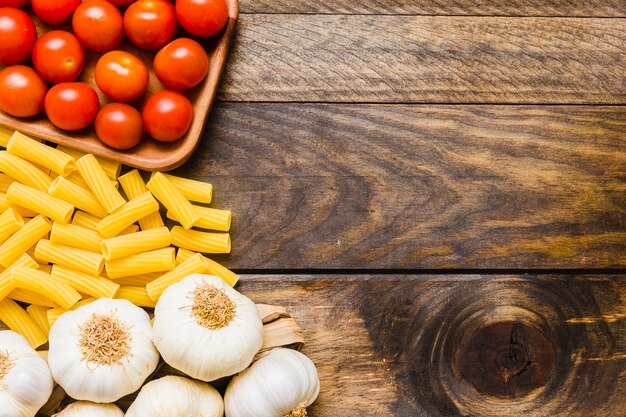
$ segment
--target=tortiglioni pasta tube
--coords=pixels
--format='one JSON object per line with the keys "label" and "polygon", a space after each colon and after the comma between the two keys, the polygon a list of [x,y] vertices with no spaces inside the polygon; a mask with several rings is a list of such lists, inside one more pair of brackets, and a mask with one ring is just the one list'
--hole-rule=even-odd
{"label": "tortiglioni pasta tube", "polygon": [[213,190],[212,184],[180,177],[162,173],[176,188],[180,190],[184,197],[190,201],[198,202],[207,204],[211,203]]}
{"label": "tortiglioni pasta tube", "polygon": [[70,246],[76,248],[82,249],[99,254],[101,253],[101,248],[103,237],[96,231],[79,226],[68,224],[63,224],[55,222],[52,227],[49,240],[53,243]]}
{"label": "tortiglioni pasta tube", "polygon": [[192,230],[186,230],[179,226],[174,226],[171,230],[172,244],[179,247],[198,252],[205,253],[213,253],[217,254],[222,253],[230,253],[231,249],[231,244],[230,235],[227,233],[215,233],[203,232]]}
{"label": "tortiglioni pasta tube", "polygon": [[[119,181],[128,199],[132,199],[140,196],[148,191],[142,178],[138,171],[139,170],[133,170],[119,177]],[[165,226],[159,212],[155,212],[139,220],[139,224],[142,230],[146,230]]]}
{"label": "tortiglioni pasta tube", "polygon": [[175,186],[166,178],[164,174],[157,172],[148,183],[147,187],[158,200],[175,216],[185,229],[189,229],[200,219],[199,215],[191,204]]}
{"label": "tortiglioni pasta tube", "polygon": [[7,146],[7,152],[44,167],[62,176],[66,176],[75,170],[74,158],[64,152],[48,146],[37,141],[16,131],[11,138]]}
{"label": "tortiglioni pasta tube", "polygon": [[46,262],[57,264],[71,268],[93,275],[100,275],[103,269],[104,261],[102,254],[88,251],[64,245],[54,244],[48,240],[42,239],[37,244],[35,250],[35,259]]}
{"label": "tortiglioni pasta tube", "polygon": [[159,210],[159,204],[148,191],[146,193],[129,201],[118,210],[104,218],[97,224],[96,228],[104,237],[109,238],[116,236],[123,230],[135,222],[144,217]]}
{"label": "tortiglioni pasta tube", "polygon": [[22,217],[12,208],[7,208],[0,216],[0,243],[4,242],[5,240],[24,226],[24,222]]}
{"label": "tortiglioni pasta tube", "polygon": [[90,189],[109,214],[126,203],[126,202],[117,190],[111,183],[104,170],[93,155],[87,154],[76,161],[76,165],[82,177],[87,183]]}
{"label": "tortiglioni pasta tube", "polygon": [[63,177],[57,177],[51,184],[48,191],[49,194],[57,198],[64,200],[73,205],[77,208],[93,215],[101,218],[107,215],[106,211],[92,192],[77,185]]}
{"label": "tortiglioni pasta tube", "polygon": [[107,298],[113,298],[120,287],[120,285],[108,279],[83,273],[82,272],[63,267],[59,265],[54,265],[50,275],[67,284],[81,293],[96,297]]}
{"label": "tortiglioni pasta tube", "polygon": [[80,295],[74,288],[44,272],[22,267],[13,267],[11,270],[11,277],[13,284],[16,288],[22,288],[42,295],[48,298],[63,308],[67,309],[71,307],[81,299]]}
{"label": "tortiglioni pasta tube", "polygon": [[12,155],[5,151],[0,151],[0,170],[21,183],[37,189],[46,193],[52,181],[52,179],[45,173],[27,161],[19,157]]}
{"label": "tortiglioni pasta tube", "polygon": [[12,330],[22,335],[34,349],[46,343],[48,339],[46,334],[44,332],[18,304],[9,299],[0,300],[0,320],[4,323]]}
{"label": "tortiglioni pasta tube", "polygon": [[145,252],[106,262],[106,271],[109,278],[113,280],[124,277],[133,276],[154,272],[167,271],[174,269],[175,265],[175,261],[174,248],[171,247],[152,251]]}
{"label": "tortiglioni pasta tube", "polygon": [[[194,225],[194,227],[220,231],[229,231],[231,224],[232,215],[230,210],[220,210],[201,206],[193,205],[200,218]],[[174,213],[168,210],[167,217],[173,220],[178,221]]]}
{"label": "tortiglioni pasta tube", "polygon": [[51,223],[44,217],[40,215],[34,218],[23,226],[23,227],[11,236],[3,243],[0,246],[0,266],[8,267],[18,259],[25,252],[34,245],[51,230]]}
{"label": "tortiglioni pasta tube", "polygon": [[149,251],[167,247],[171,244],[171,236],[168,227],[163,227],[115,237],[103,240],[101,244],[101,251],[106,261],[116,259],[132,255],[137,253]]}
{"label": "tortiglioni pasta tube", "polygon": [[7,196],[10,203],[18,205],[42,214],[52,219],[57,222],[66,223],[70,221],[74,210],[74,206],[65,201],[52,196],[46,193],[19,183],[15,182],[8,188]]}

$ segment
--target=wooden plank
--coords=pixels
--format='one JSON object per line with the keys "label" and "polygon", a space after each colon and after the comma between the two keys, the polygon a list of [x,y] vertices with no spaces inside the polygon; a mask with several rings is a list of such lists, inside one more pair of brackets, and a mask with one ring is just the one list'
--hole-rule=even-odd
{"label": "wooden plank", "polygon": [[611,17],[626,16],[626,6],[623,1],[615,0],[600,1],[568,0],[516,0],[512,1],[500,0],[412,0],[405,1],[397,0],[352,0],[348,1],[332,0],[322,2],[315,0],[242,0],[239,5],[244,13],[296,13],[319,14],[401,14],[430,15],[476,15],[499,16],[552,16]]}
{"label": "wooden plank", "polygon": [[244,276],[238,289],[255,301],[283,305],[301,323],[307,342],[304,351],[318,366],[322,389],[318,402],[310,408],[310,417],[393,416],[403,417],[470,416],[498,417],[502,416],[555,417],[624,416],[626,403],[626,283],[623,276],[525,276],[313,276]]}
{"label": "wooden plank", "polygon": [[227,103],[215,107],[199,150],[178,174],[214,183],[215,191],[214,207],[233,209],[233,253],[225,262],[236,269],[385,268],[597,268],[626,266],[626,108],[594,106],[467,106],[260,104]]}
{"label": "wooden plank", "polygon": [[408,16],[261,15],[244,15],[240,20],[237,36],[218,98],[227,101],[365,102],[458,103],[626,103],[625,73],[626,69],[626,19],[562,18],[438,17]]}

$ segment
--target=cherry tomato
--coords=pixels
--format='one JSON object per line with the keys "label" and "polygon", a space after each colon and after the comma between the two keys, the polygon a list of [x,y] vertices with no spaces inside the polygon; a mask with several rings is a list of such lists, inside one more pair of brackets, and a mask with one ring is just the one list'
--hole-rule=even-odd
{"label": "cherry tomato", "polygon": [[95,75],[95,79],[98,86],[102,92],[114,101],[125,102],[131,101],[140,97],[145,91],[147,87],[149,79],[149,74],[145,65],[140,59],[129,53],[122,51],[111,51],[102,56],[96,64]]}
{"label": "cherry tomato", "polygon": [[127,104],[119,103],[111,103],[104,106],[98,113],[95,120],[95,128],[96,134],[101,141],[113,148],[123,150],[129,149],[135,146],[141,141],[143,133],[143,127],[141,114],[133,107]]}
{"label": "cherry tomato", "polygon": [[161,48],[173,39],[175,35],[177,27],[177,23],[176,14],[174,6],[167,1],[163,0],[140,0],[129,6],[124,15],[124,28],[127,36],[133,44],[143,49],[149,50],[153,50]]}
{"label": "cherry tomato", "polygon": [[56,30],[43,34],[35,44],[32,55],[33,65],[39,74],[46,80],[52,83],[57,83],[71,81],[77,78],[82,71],[85,61],[85,57],[83,48],[76,37],[68,32]]}
{"label": "cherry tomato", "polygon": [[52,25],[58,25],[67,21],[76,8],[80,5],[81,0],[31,0],[32,7],[36,15],[43,21]]}
{"label": "cherry tomato", "polygon": [[109,2],[118,6],[127,6],[135,2],[137,0],[108,0]]}
{"label": "cherry tomato", "polygon": [[35,26],[33,22],[29,16],[21,10],[10,7],[4,7],[0,9],[0,64],[10,65],[19,63],[29,58],[34,44],[37,38],[37,34]]}
{"label": "cherry tomato", "polygon": [[54,125],[61,129],[71,131],[79,130],[88,127],[94,120],[99,109],[99,100],[97,95],[93,88],[86,84],[81,82],[69,82],[55,85],[48,92],[45,98],[45,108],[47,116]]}
{"label": "cherry tomato", "polygon": [[115,49],[122,41],[124,35],[122,15],[118,8],[107,1],[103,0],[90,0],[81,4],[75,11],[72,20],[72,26],[75,34],[82,44],[89,49],[99,52],[109,51]]}
{"label": "cherry tomato", "polygon": [[188,98],[179,92],[170,90],[164,90],[156,93],[148,99],[143,109],[142,115],[145,128],[150,135],[157,140],[163,142],[170,142],[178,140],[186,133],[190,126],[193,116],[193,108]]}
{"label": "cherry tomato", "polygon": [[7,67],[0,72],[0,110],[17,117],[30,117],[38,114],[43,110],[47,87],[45,83],[37,73],[29,67],[21,65],[16,65]]}
{"label": "cherry tomato", "polygon": [[0,7],[11,7],[20,8],[25,6],[31,1],[29,0],[0,0]]}
{"label": "cherry tomato", "polygon": [[225,0],[176,0],[176,12],[178,20],[185,30],[194,35],[200,37],[207,37],[212,36],[220,32],[228,22],[229,14]]}
{"label": "cherry tomato", "polygon": [[178,38],[173,41],[160,50],[156,55],[154,61],[154,70],[159,80],[167,87],[171,89],[184,90],[192,88],[200,83],[207,76],[209,65],[209,59],[203,47],[197,42],[188,38]]}

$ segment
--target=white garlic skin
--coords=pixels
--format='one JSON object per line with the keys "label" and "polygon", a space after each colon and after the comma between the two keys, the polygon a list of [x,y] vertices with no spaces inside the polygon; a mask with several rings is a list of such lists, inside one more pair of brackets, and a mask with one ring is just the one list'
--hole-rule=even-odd
{"label": "white garlic skin", "polygon": [[120,408],[113,404],[101,404],[85,401],[80,401],[69,404],[63,411],[54,415],[53,417],[124,417],[124,414]]}
{"label": "white garlic skin", "polygon": [[[126,300],[101,298],[87,305],[61,315],[50,330],[48,362],[55,381],[74,399],[92,401],[98,403],[110,403],[138,390],[158,364],[159,356],[152,341],[152,330],[149,316],[145,311]],[[93,313],[105,315],[112,313],[126,325],[131,337],[129,355],[110,365],[102,365],[84,360],[79,343],[81,325],[92,317]]]}
{"label": "white garlic skin", "polygon": [[[204,381],[214,381],[220,378],[233,375],[248,367],[263,344],[263,325],[255,304],[249,299],[232,288],[219,277],[200,274],[193,274],[166,289],[158,301],[155,309],[153,330],[154,342],[163,359],[171,366],[196,379]],[[234,302],[236,310],[234,319],[225,327],[213,330],[208,329],[198,324],[191,311],[192,295],[196,287],[205,284],[210,284],[221,290]]]}
{"label": "white garlic skin", "polygon": [[305,355],[293,349],[279,348],[274,349],[254,363],[250,367],[233,378],[226,389],[225,398],[225,405],[226,417],[283,417],[300,405],[307,407],[316,400],[320,390],[320,384],[316,368],[312,361]]}
{"label": "white garlic skin", "polygon": [[14,364],[0,381],[0,417],[34,417],[39,409],[46,403],[52,392],[53,382],[49,368],[45,361],[28,343],[24,337],[12,331],[0,331],[0,352],[8,354],[9,359]]}
{"label": "white garlic skin", "polygon": [[150,382],[143,387],[135,400],[128,409],[125,417],[222,417],[224,413],[224,406],[222,398],[218,391],[209,384],[178,376],[167,376]]}

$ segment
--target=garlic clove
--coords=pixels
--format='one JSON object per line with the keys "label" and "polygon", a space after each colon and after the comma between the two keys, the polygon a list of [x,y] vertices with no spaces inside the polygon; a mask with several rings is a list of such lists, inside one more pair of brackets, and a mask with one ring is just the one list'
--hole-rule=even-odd
{"label": "garlic clove", "polygon": [[228,385],[225,396],[225,405],[226,417],[299,417],[306,416],[306,408],[316,400],[320,389],[320,384],[316,368],[312,361],[302,353],[289,349],[279,348],[270,351],[256,362],[249,368],[235,376]]}
{"label": "garlic clove", "polygon": [[52,416],[53,417],[124,417],[124,414],[120,408],[113,404],[101,404],[85,401],[78,401],[69,405],[62,411]]}
{"label": "garlic clove", "polygon": [[215,388],[206,383],[177,376],[167,376],[150,382],[143,387],[135,400],[129,408],[125,416],[130,417],[222,417],[224,413],[224,407],[222,398]]}
{"label": "garlic clove", "polygon": [[255,304],[249,299],[235,290],[218,277],[199,274],[194,274],[167,288],[156,305],[153,330],[154,342],[166,363],[192,377],[204,381],[213,381],[223,377],[232,375],[246,368],[263,344],[263,326]]}
{"label": "garlic clove", "polygon": [[37,412],[46,402],[52,393],[53,381],[49,368],[45,361],[29,344],[24,337],[12,331],[0,331],[0,416],[13,417],[34,417]]}
{"label": "garlic clove", "polygon": [[55,381],[64,388],[68,395],[76,399],[104,403],[112,402],[139,389],[148,376],[152,373],[158,364],[159,356],[152,342],[152,330],[148,314],[140,308],[125,300],[103,298],[60,316],[50,331],[48,362]]}

